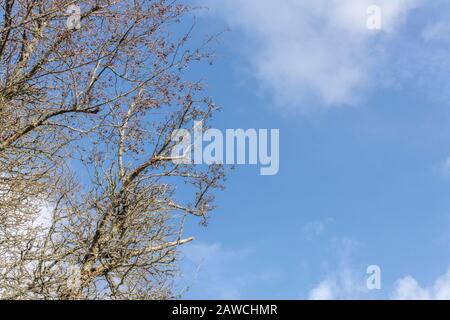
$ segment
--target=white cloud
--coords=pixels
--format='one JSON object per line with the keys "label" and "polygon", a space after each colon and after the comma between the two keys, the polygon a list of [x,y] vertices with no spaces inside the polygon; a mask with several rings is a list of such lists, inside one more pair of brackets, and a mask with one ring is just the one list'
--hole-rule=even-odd
{"label": "white cloud", "polygon": [[363,276],[349,268],[345,267],[340,269],[337,273],[328,277],[311,290],[309,293],[308,299],[313,300],[336,300],[355,299],[362,298],[368,291],[365,285],[365,280]]}
{"label": "white cloud", "polygon": [[403,23],[411,10],[419,5],[421,0],[309,0],[302,1],[292,0],[273,1],[269,0],[229,0],[225,1],[205,0],[213,11],[221,13],[227,20],[233,29],[242,29],[248,37],[251,49],[248,54],[248,58],[251,63],[252,71],[265,87],[269,89],[281,105],[296,105],[297,108],[304,109],[311,98],[320,98],[325,106],[352,104],[358,100],[358,96],[371,85],[374,68],[379,64],[376,49],[372,49],[378,36],[366,27],[368,6],[375,4],[382,8],[382,27],[384,35],[393,35],[398,27]]}
{"label": "white cloud", "polygon": [[309,300],[334,300],[335,298],[335,293],[336,289],[335,288],[336,286],[334,282],[329,281],[325,280],[325,281],[321,282],[318,286],[311,290],[310,294],[309,295]]}
{"label": "white cloud", "polygon": [[303,227],[303,231],[305,235],[308,240],[311,240],[315,237],[317,237],[321,235],[325,230],[326,226],[324,222],[320,221],[312,221],[308,223]]}
{"label": "white cloud", "polygon": [[[365,285],[367,279],[350,268],[343,268],[336,274],[329,276],[310,291],[308,298],[311,300],[331,300],[358,299],[371,298],[370,292]],[[439,277],[428,287],[422,287],[414,277],[408,276],[395,281],[391,294],[388,296],[393,300],[450,300],[450,268],[447,273]]]}
{"label": "white cloud", "polygon": [[[229,299],[252,298],[251,294],[254,290],[263,283],[273,288],[273,281],[281,275],[271,269],[263,267],[253,268],[247,264],[253,257],[253,252],[247,249],[237,250],[230,250],[217,243],[212,244],[195,242],[182,248],[185,259],[181,288],[191,287],[191,295],[187,298],[216,299]],[[450,300],[450,270],[445,274],[439,277],[428,286],[421,286],[416,279],[411,276],[407,276],[394,282],[391,290],[387,291],[369,290],[366,285],[368,276],[365,268],[358,269],[351,266],[349,259],[350,251],[354,249],[355,243],[348,240],[337,242],[335,249],[340,251],[341,261],[337,263],[336,270],[332,270],[308,292],[307,298],[311,300],[329,300],[370,299],[376,297],[384,297],[396,300]],[[391,286],[383,283],[381,288],[387,288]]]}
{"label": "white cloud", "polygon": [[392,299],[397,300],[450,300],[450,269],[446,274],[438,278],[431,286],[427,287],[421,287],[417,281],[413,277],[409,276],[403,278],[397,281],[394,286],[392,297]]}

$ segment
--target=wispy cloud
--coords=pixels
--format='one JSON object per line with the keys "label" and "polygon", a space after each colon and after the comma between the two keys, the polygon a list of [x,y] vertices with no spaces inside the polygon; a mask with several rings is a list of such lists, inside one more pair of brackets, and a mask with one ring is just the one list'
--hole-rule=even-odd
{"label": "wispy cloud", "polygon": [[450,157],[445,160],[445,161],[438,165],[434,167],[435,172],[439,173],[442,177],[446,178],[450,178]]}
{"label": "wispy cloud", "polygon": [[195,242],[184,247],[182,252],[184,259],[182,281],[182,289],[188,288],[188,295],[190,298],[215,299],[239,299],[243,297],[243,291],[247,297],[250,293],[248,291],[259,283],[269,282],[278,275],[272,270],[263,266],[257,269],[246,269],[248,266],[247,261],[252,258],[253,252],[247,248],[235,250],[226,248],[220,243],[207,243]]}
{"label": "wispy cloud", "polygon": [[355,299],[362,298],[368,291],[364,284],[365,284],[365,280],[362,275],[349,268],[342,268],[335,274],[329,276],[310,291],[308,299],[313,300],[332,300]]}
{"label": "wispy cloud", "polygon": [[450,41],[450,23],[447,18],[447,20],[439,20],[432,23],[431,23],[425,27],[422,33],[422,36],[425,41],[432,43],[446,43]]}
{"label": "wispy cloud", "polygon": [[365,274],[357,268],[352,267],[352,255],[361,249],[361,243],[351,238],[343,237],[333,238],[330,244],[330,249],[337,255],[335,261],[331,265],[328,261],[326,264],[329,268],[323,279],[315,287],[311,289],[308,295],[308,299],[313,300],[338,300],[363,298],[368,292],[366,285]]}
{"label": "wispy cloud", "polygon": [[326,232],[327,227],[334,221],[332,218],[327,218],[329,219],[321,220],[311,221],[305,224],[302,231],[305,236],[306,240],[312,240],[322,235]]}

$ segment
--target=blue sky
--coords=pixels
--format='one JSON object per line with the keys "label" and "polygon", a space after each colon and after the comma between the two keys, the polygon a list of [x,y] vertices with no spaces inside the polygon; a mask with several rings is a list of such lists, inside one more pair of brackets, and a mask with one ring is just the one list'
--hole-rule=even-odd
{"label": "blue sky", "polygon": [[[200,227],[192,220],[185,233],[196,237],[196,241],[184,248],[181,287],[189,286],[184,299],[297,299],[450,298],[450,161],[450,77],[450,6],[446,1],[394,0],[344,0],[340,1],[304,0],[247,0],[201,0],[210,10],[199,12],[197,33],[202,34],[230,27],[217,44],[217,58],[214,66],[195,70],[192,75],[207,77],[211,95],[222,109],[212,121],[215,128],[280,128],[280,172],[274,176],[260,176],[258,167],[240,166],[229,172],[225,190],[217,195],[218,209],[213,213],[208,228]],[[382,11],[382,31],[366,29],[366,7],[372,4],[379,5]],[[382,290],[369,291],[366,287],[366,267],[379,264],[382,272]]]}

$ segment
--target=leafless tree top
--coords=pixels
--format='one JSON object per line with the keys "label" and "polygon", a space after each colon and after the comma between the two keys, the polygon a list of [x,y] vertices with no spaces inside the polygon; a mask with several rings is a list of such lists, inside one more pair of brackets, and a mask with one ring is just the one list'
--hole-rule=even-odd
{"label": "leafless tree top", "polygon": [[[193,216],[206,223],[207,213],[213,208],[211,191],[219,186],[223,176],[222,168],[174,164],[170,155],[173,131],[180,128],[192,128],[193,121],[208,120],[216,108],[210,99],[203,95],[203,84],[197,79],[188,80],[187,69],[199,60],[209,62],[212,56],[210,45],[214,37],[205,38],[200,42],[193,39],[194,21],[190,8],[180,1],[148,0],[35,1],[31,0],[5,0],[1,2],[0,33],[0,297],[7,299],[157,299],[174,297],[171,280],[176,270],[177,247],[193,239],[183,235],[183,225],[186,218]],[[80,8],[79,24],[69,25],[73,8]]]}

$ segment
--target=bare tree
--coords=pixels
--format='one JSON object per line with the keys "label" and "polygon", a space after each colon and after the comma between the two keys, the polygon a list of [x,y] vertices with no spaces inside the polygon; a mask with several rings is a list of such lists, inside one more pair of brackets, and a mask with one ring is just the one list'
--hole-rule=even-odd
{"label": "bare tree", "polygon": [[[204,94],[202,82],[187,80],[186,69],[198,61],[210,61],[212,53],[209,46],[215,37],[206,38],[196,46],[192,37],[193,19],[188,19],[191,8],[175,0],[88,0],[84,1],[64,0],[3,0],[1,5],[0,62],[0,297],[6,299],[152,299],[173,298],[172,278],[176,271],[178,247],[193,239],[183,235],[183,225],[186,218],[193,216],[206,222],[208,212],[213,209],[211,191],[220,186],[224,174],[220,166],[194,166],[177,162],[171,157],[174,130],[192,127],[194,121],[208,121],[216,107]],[[67,25],[68,11],[79,8],[79,24]]]}

